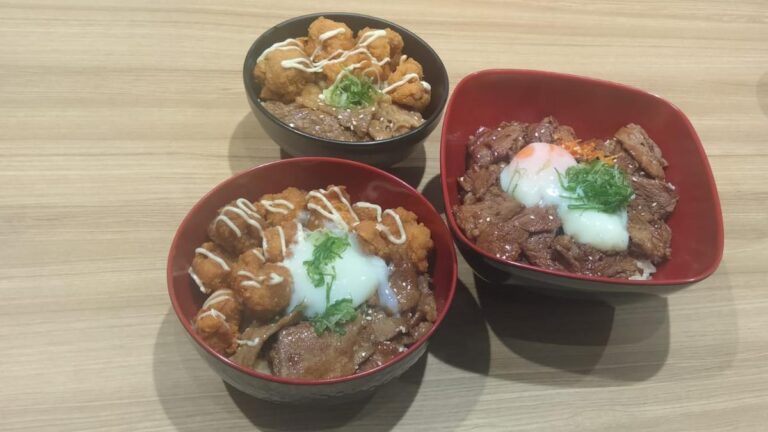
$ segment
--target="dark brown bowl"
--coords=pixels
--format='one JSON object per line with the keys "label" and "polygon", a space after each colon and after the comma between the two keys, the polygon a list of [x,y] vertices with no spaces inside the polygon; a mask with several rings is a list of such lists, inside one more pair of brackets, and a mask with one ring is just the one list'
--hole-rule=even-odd
{"label": "dark brown bowl", "polygon": [[[579,292],[625,292],[664,294],[680,289],[709,276],[717,269],[723,253],[724,235],[720,203],[713,175],[701,142],[687,117],[674,105],[659,97],[629,86],[595,79],[543,71],[498,69],[476,72],[464,78],[455,88],[448,106],[443,126],[441,146],[441,179],[447,218],[462,254],[476,273],[486,280],[501,283],[512,283]],[[546,269],[499,258],[483,250],[467,238],[457,224],[452,209],[459,203],[458,178],[464,174],[466,167],[467,142],[480,126],[494,127],[504,120],[535,122],[549,115],[574,128],[577,136],[588,137],[611,136],[618,128],[629,123],[636,123],[642,126],[661,148],[669,166],[666,171],[668,181],[676,186],[679,197],[677,207],[667,222],[672,230],[672,258],[658,267],[651,280],[631,280],[591,276]]]}
{"label": "dark brown bowl", "polygon": [[[219,184],[195,204],[180,224],[170,249],[167,264],[167,285],[173,309],[201,357],[223,380],[241,391],[262,399],[278,402],[304,402],[325,401],[338,402],[361,396],[405,372],[425,353],[428,339],[440,325],[451,303],[455,291],[457,270],[456,256],[451,235],[437,211],[419,192],[390,174],[364,164],[339,159],[319,158],[295,158],[264,164],[238,174]],[[308,380],[281,378],[242,367],[214,351],[204,343],[192,328],[192,320],[204,301],[204,297],[191,280],[187,272],[196,248],[207,239],[206,228],[222,206],[239,197],[255,198],[264,194],[278,192],[290,186],[308,190],[325,187],[330,184],[344,185],[355,200],[366,200],[388,208],[401,206],[416,213],[420,221],[431,230],[435,248],[430,264],[430,272],[438,312],[438,316],[432,329],[407,350],[381,366],[357,375],[325,380]]]}
{"label": "dark brown bowl", "polygon": [[[422,39],[410,31],[394,23],[381,19],[365,15],[350,13],[316,13],[290,19],[279,24],[266,31],[254,42],[246,55],[243,70],[243,78],[248,101],[255,116],[265,131],[284,151],[293,156],[319,156],[344,158],[378,166],[387,167],[405,159],[425,140],[438,124],[447,100],[449,91],[449,83],[446,69],[436,52]],[[432,95],[430,104],[422,114],[425,120],[423,124],[409,132],[389,139],[369,142],[349,142],[322,138],[294,129],[274,116],[264,108],[259,98],[261,87],[255,82],[252,72],[258,57],[262,52],[273,44],[291,37],[306,35],[309,24],[320,16],[343,22],[354,31],[367,27],[378,28],[388,27],[400,33],[404,41],[404,53],[418,61],[423,67],[425,80],[430,83]]]}

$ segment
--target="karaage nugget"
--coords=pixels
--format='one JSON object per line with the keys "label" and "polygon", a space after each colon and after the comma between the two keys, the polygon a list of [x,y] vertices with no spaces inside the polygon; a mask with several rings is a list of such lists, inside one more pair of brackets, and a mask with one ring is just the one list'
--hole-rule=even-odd
{"label": "karaage nugget", "polygon": [[414,264],[419,271],[424,272],[428,269],[428,255],[434,245],[429,228],[418,222],[416,214],[402,208],[384,210],[380,222],[375,222],[371,220],[365,220],[356,225],[354,229],[358,236],[361,246],[367,253],[379,256],[390,262],[404,260]]}
{"label": "karaage nugget", "polygon": [[195,250],[195,254],[188,272],[203,293],[207,294],[228,287],[230,280],[230,274],[234,259],[224,250],[212,242],[206,242]]}
{"label": "karaage nugget", "polygon": [[361,46],[366,46],[371,55],[380,63],[386,61],[381,67],[381,72],[379,77],[382,81],[386,80],[399,63],[401,57],[404,44],[402,37],[396,32],[388,28],[383,30],[366,27],[358,32],[357,43]]}
{"label": "karaage nugget", "polygon": [[255,203],[259,213],[263,215],[269,225],[276,226],[284,222],[290,222],[295,221],[304,208],[306,203],[306,192],[293,187],[290,187],[277,194],[265,194],[259,202]]}
{"label": "karaage nugget", "polygon": [[360,220],[353,210],[349,200],[349,196],[344,186],[335,186],[331,185],[324,189],[312,191],[307,194],[307,208],[310,215],[306,225],[311,230],[316,230],[325,227],[331,226],[348,230]]}
{"label": "karaage nugget", "polygon": [[[396,251],[415,264],[420,272],[426,272],[428,268],[428,256],[434,245],[434,243],[431,238],[431,232],[426,226],[419,222],[416,214],[401,207],[399,207],[393,210],[399,217],[404,229],[406,238],[405,244],[399,245],[395,245]],[[390,212],[385,211],[382,217],[382,223],[391,233],[400,231],[395,219]]]}
{"label": "karaage nugget", "polygon": [[210,296],[205,302],[193,321],[194,329],[213,350],[225,355],[231,355],[236,351],[238,330],[242,314],[242,305],[232,291],[228,289],[221,289]]}
{"label": "karaage nugget", "polygon": [[297,234],[303,229],[298,221],[285,221],[276,226],[266,229],[264,233],[263,251],[266,262],[276,263],[284,260],[289,254],[290,245],[296,241]]}
{"label": "karaage nugget", "polygon": [[262,241],[262,234],[266,224],[258,212],[256,207],[246,199],[240,198],[228,204],[219,210],[219,214],[211,223],[208,228],[208,236],[220,246],[236,256],[249,249],[260,246]]}
{"label": "karaage nugget", "polygon": [[387,82],[391,85],[396,83],[404,78],[409,74],[415,74],[419,79],[414,78],[388,92],[394,103],[404,106],[412,108],[420,112],[424,110],[428,105],[431,99],[431,91],[428,85],[422,82],[423,76],[423,68],[415,59],[408,58],[399,64],[396,70],[388,77]]}
{"label": "karaage nugget", "polygon": [[267,322],[287,307],[290,301],[293,283],[292,276],[289,269],[279,264],[267,263],[252,275],[255,277],[241,280],[237,288],[238,293],[248,313],[256,319],[262,322]]}
{"label": "karaage nugget", "polygon": [[308,29],[308,38],[305,49],[305,53],[315,62],[329,58],[340,51],[344,51],[352,49],[355,45],[355,41],[353,32],[346,24],[328,19],[324,17],[320,17],[311,23]]}
{"label": "karaage nugget", "polygon": [[299,68],[283,66],[282,62],[295,59],[305,59],[300,63],[306,68],[310,68],[312,64],[301,49],[293,49],[289,46],[284,49],[276,49],[268,53],[254,68],[254,79],[262,86],[260,97],[266,100],[277,100],[287,103],[291,103],[300,95],[303,88],[307,83],[313,82],[314,78],[313,74]]}

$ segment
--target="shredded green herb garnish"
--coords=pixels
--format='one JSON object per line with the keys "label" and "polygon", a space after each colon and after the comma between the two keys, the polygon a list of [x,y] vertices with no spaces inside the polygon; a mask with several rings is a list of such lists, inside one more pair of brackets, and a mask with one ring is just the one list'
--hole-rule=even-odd
{"label": "shredded green herb garnish", "polygon": [[345,236],[337,236],[327,232],[314,234],[312,239],[314,247],[311,260],[304,261],[303,264],[310,279],[313,285],[319,288],[324,286],[326,289],[326,303],[330,303],[330,294],[332,286],[335,281],[336,275],[335,267],[332,265],[350,245],[349,239]]}
{"label": "shredded green herb garnish", "polygon": [[341,108],[354,108],[367,107],[373,104],[377,96],[380,92],[367,77],[358,77],[346,72],[346,75],[331,86],[323,91],[323,99],[326,104]]}
{"label": "shredded green herb garnish", "polygon": [[324,331],[331,330],[340,335],[347,333],[342,324],[355,320],[357,317],[357,312],[350,298],[346,298],[338,300],[326,308],[324,312],[310,320],[317,335],[321,335]]}
{"label": "shredded green herb garnish", "polygon": [[558,173],[561,187],[568,193],[561,196],[572,201],[567,207],[571,209],[595,210],[607,213],[613,213],[625,207],[630,201],[634,194],[632,187],[625,173],[617,167],[609,165],[599,160],[595,160],[589,163],[584,163],[569,167],[564,175]]}

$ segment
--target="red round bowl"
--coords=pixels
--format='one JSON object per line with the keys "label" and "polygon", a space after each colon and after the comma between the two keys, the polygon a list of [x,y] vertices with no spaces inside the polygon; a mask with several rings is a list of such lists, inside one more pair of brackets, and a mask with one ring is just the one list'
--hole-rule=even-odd
{"label": "red round bowl", "polygon": [[[466,76],[455,88],[448,104],[443,125],[440,154],[441,162],[441,179],[447,219],[462,254],[476,273],[491,282],[532,284],[544,287],[586,291],[617,291],[662,294],[676,290],[708,277],[716,270],[722,257],[724,239],[721,209],[715,182],[703,147],[690,121],[676,106],[659,97],[625,85],[589,78],[550,72],[526,70],[485,70]],[[480,249],[465,236],[457,224],[452,211],[453,207],[460,204],[457,179],[466,171],[466,148],[469,138],[480,126],[494,127],[504,120],[536,122],[551,114],[562,124],[572,126],[579,137],[609,137],[622,126],[632,122],[641,125],[660,147],[669,165],[666,171],[667,180],[676,186],[680,197],[677,207],[667,222],[672,230],[672,258],[660,266],[651,280],[629,280],[589,276],[545,269],[498,258]]]}
{"label": "red round bowl", "polygon": [[[313,157],[288,159],[261,165],[235,175],[219,184],[196,203],[182,221],[172,242],[167,263],[167,278],[168,290],[173,309],[200,355],[223,380],[239,390],[259,398],[276,402],[290,402],[341,401],[365,395],[377,387],[402,374],[425,353],[428,339],[440,325],[452,301],[456,286],[457,264],[451,235],[434,207],[417,191],[399,179],[381,170],[356,162],[338,159]],[[275,193],[292,186],[307,190],[325,187],[330,184],[345,185],[353,200],[363,200],[379,204],[386,208],[401,206],[417,214],[419,220],[431,230],[435,248],[430,264],[430,269],[438,315],[432,330],[408,349],[384,365],[357,375],[325,380],[307,380],[283,378],[255,371],[236,364],[208,347],[192,329],[192,320],[204,301],[204,297],[187,273],[196,248],[207,239],[206,228],[222,206],[239,197],[254,199],[266,193]]]}

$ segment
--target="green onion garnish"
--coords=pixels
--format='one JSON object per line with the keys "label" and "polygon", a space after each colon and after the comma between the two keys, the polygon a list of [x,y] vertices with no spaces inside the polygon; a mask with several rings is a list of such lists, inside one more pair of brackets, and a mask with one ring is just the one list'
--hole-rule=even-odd
{"label": "green onion garnish", "polygon": [[613,213],[627,206],[634,194],[633,190],[626,174],[618,168],[607,164],[599,160],[595,160],[589,163],[584,163],[569,167],[563,175],[558,172],[561,188],[568,193],[561,196],[572,201],[568,206],[569,209],[596,210],[607,213]]}
{"label": "green onion garnish", "polygon": [[338,300],[326,308],[324,312],[310,320],[317,335],[321,335],[324,331],[331,330],[340,335],[344,335],[346,331],[342,325],[347,322],[357,319],[357,312],[350,298],[346,298]]}
{"label": "green onion garnish", "polygon": [[310,279],[313,285],[319,288],[325,286],[326,290],[326,304],[330,302],[330,294],[332,286],[335,281],[336,275],[335,267],[332,265],[350,245],[349,239],[345,236],[337,236],[327,232],[324,232],[313,235],[313,243],[314,247],[311,260],[304,261],[303,264]]}
{"label": "green onion garnish", "polygon": [[344,71],[340,73],[346,74],[331,86],[323,91],[323,99],[326,104],[341,108],[356,108],[367,107],[373,104],[380,92],[367,77],[358,77]]}

